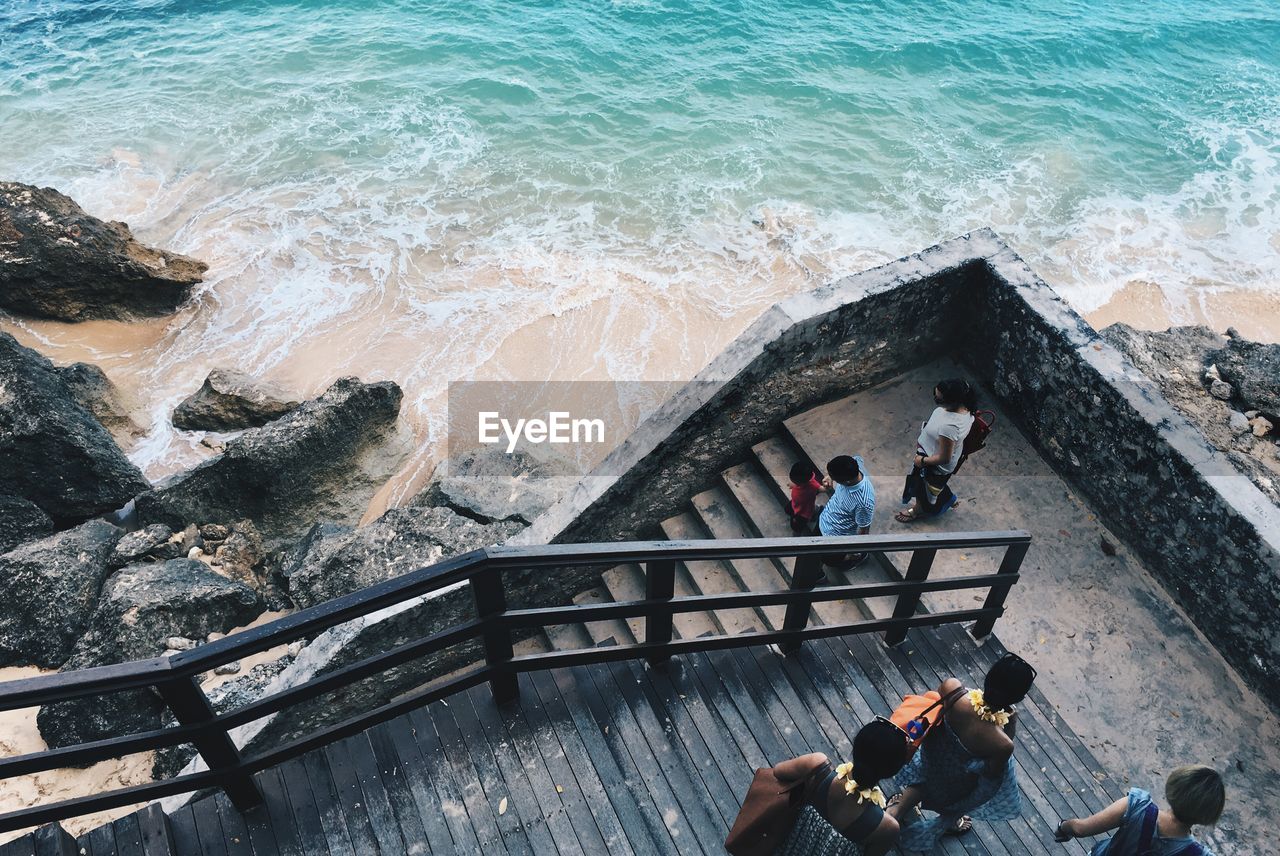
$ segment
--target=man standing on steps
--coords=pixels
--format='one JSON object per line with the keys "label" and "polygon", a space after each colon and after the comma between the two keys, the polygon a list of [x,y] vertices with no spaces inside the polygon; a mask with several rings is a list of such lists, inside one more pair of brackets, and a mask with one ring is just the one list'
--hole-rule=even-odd
{"label": "man standing on steps", "polygon": [[[869,534],[875,510],[875,491],[869,474],[861,456],[840,455],[827,464],[827,474],[823,481],[823,487],[832,494],[817,520],[819,534],[825,536],[841,536],[864,535]],[[850,569],[865,560],[866,553],[826,555],[822,561],[827,566],[843,569]]]}

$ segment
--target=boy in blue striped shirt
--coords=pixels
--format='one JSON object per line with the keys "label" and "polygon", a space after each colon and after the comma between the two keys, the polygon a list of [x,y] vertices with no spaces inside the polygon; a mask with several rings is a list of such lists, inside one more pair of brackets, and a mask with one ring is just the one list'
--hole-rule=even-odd
{"label": "boy in blue striped shirt", "polygon": [[[875,491],[862,457],[843,455],[831,460],[827,465],[827,475],[822,485],[833,494],[823,509],[818,521],[819,534],[826,536],[864,535],[869,534],[875,511]],[[851,568],[865,559],[865,552],[824,557],[824,564],[843,569]]]}

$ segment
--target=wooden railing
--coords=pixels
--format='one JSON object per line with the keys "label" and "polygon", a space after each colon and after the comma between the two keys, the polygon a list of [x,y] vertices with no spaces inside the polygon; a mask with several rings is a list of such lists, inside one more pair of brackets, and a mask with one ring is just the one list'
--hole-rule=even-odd
{"label": "wooden railing", "polygon": [[[777,643],[787,654],[797,651],[804,640],[857,633],[884,632],[886,644],[899,644],[911,627],[973,621],[972,634],[979,639],[991,632],[1027,551],[1031,536],[1021,531],[927,535],[644,542],[488,548],[456,557],[199,647],[169,656],[0,683],[0,711],[152,687],[172,710],[178,725],[0,760],[0,779],[90,763],[180,744],[193,744],[210,769],[163,780],[0,814],[0,833],[205,788],[221,788],[242,811],[262,802],[253,774],[487,680],[498,703],[512,699],[518,694],[517,673],[638,657],[657,665],[682,653]],[[285,643],[312,636],[341,623],[460,584],[471,587],[476,617],[219,714],[215,712],[196,679],[199,674]],[[484,663],[468,672],[425,687],[349,719],[247,758],[242,756],[229,735],[230,729],[300,704],[411,661],[477,638],[483,641]],[[610,566],[621,563],[642,563],[647,577],[646,598],[640,601],[511,609],[506,606],[506,570],[541,570],[547,573],[574,566]],[[674,596],[674,575],[677,561],[796,557],[789,590]],[[514,656],[513,630],[569,623],[644,617],[644,640],[638,643]],[[784,625],[777,631],[672,639],[672,616],[679,613],[763,607],[786,605]],[[907,572],[897,581],[820,587],[823,555],[857,550],[893,571],[886,553],[910,552]],[[812,603],[896,596],[892,617],[809,627]],[[1005,548],[996,572],[931,580],[928,574],[938,550]],[[988,588],[982,608],[928,613],[917,611],[922,593]]]}

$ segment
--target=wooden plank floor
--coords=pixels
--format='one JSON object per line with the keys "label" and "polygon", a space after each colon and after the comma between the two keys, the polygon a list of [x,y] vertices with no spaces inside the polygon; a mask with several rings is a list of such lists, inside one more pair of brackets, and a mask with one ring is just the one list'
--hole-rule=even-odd
{"label": "wooden plank floor", "polygon": [[[934,687],[948,674],[980,687],[982,673],[1003,651],[996,639],[979,648],[958,626],[914,631],[900,648],[888,649],[876,637],[852,636],[811,643],[797,656],[785,659],[766,647],[691,655],[657,671],[633,661],[520,676],[520,701],[498,708],[484,686],[417,711],[261,775],[267,804],[243,815],[222,796],[197,801],[170,816],[171,851],[179,856],[405,854],[718,854],[755,767],[814,750],[845,760],[858,727],[872,716],[887,714],[903,693]],[[1087,853],[1089,841],[1054,845],[1051,832],[1061,818],[1097,810],[1121,792],[1043,697],[1035,691],[1022,705],[1016,755],[1025,813],[1012,823],[980,824],[966,837],[945,840],[938,853],[995,855]],[[80,840],[92,856],[138,852],[139,822],[133,815]]]}

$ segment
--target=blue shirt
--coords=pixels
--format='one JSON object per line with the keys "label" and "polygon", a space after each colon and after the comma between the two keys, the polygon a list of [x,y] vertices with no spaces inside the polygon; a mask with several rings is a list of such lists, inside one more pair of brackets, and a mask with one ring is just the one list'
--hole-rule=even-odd
{"label": "blue shirt", "polygon": [[[1128,803],[1120,826],[1112,837],[1095,845],[1091,852],[1091,856],[1131,856],[1138,853],[1139,840],[1141,833],[1142,819],[1148,805],[1153,803],[1150,793],[1139,788],[1131,788],[1128,795]],[[1195,841],[1192,837],[1164,838],[1157,833],[1152,845],[1152,852],[1158,856],[1173,856],[1181,852]],[[1200,844],[1205,856],[1214,856],[1213,852]]]}
{"label": "blue shirt", "polygon": [[824,508],[819,518],[819,526],[823,535],[842,536],[859,534],[859,529],[871,527],[875,508],[875,492],[868,472],[861,456],[853,456],[862,476],[861,481],[851,487],[835,482],[833,495]]}

